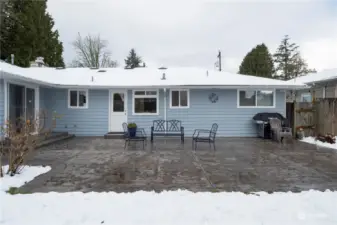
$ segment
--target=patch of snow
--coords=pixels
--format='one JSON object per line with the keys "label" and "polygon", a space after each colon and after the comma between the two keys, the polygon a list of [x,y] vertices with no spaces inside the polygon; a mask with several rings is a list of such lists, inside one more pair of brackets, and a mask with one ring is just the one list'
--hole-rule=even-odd
{"label": "patch of snow", "polygon": [[41,193],[22,195],[8,195],[0,193],[1,200],[6,203],[2,210],[2,218],[0,224],[5,225],[21,224],[26,225],[91,225],[96,224],[113,225],[117,224],[130,225],[191,225],[221,225],[225,224],[250,225],[270,224],[275,225],[297,225],[301,224],[310,225],[328,225],[337,224],[336,204],[337,200],[337,192],[329,192],[310,191],[298,193],[276,193],[272,194],[262,193],[256,193],[260,195],[247,195],[237,192],[207,193],[196,193],[182,190],[158,193],[141,191],[133,193],[123,193],[119,194],[111,192],[105,193],[82,193],[78,192],[68,193]]}
{"label": "patch of snow", "polygon": [[[51,166],[44,166],[46,167],[40,166],[25,166],[22,171],[14,176],[10,176],[4,173],[4,177],[0,178],[0,192],[4,192],[8,190],[9,190],[10,187],[19,187],[32,180],[36,177],[42,174],[46,173],[51,170]],[[3,172],[6,173],[8,169],[8,165],[6,165],[1,168],[3,168]]]}
{"label": "patch of snow", "polygon": [[306,137],[304,138],[300,141],[304,142],[317,145],[323,147],[337,149],[337,143],[333,144],[327,143],[322,142],[318,140],[315,140],[315,137]]}

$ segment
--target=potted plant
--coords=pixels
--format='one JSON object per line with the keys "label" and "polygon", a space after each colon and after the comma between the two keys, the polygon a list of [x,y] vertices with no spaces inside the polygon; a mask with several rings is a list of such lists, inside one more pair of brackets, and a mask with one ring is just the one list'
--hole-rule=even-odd
{"label": "potted plant", "polygon": [[305,135],[303,127],[300,126],[296,128],[296,134],[297,138],[301,140],[302,139],[306,136]]}
{"label": "potted plant", "polygon": [[136,123],[128,123],[128,132],[130,137],[135,137],[136,135],[137,126]]}

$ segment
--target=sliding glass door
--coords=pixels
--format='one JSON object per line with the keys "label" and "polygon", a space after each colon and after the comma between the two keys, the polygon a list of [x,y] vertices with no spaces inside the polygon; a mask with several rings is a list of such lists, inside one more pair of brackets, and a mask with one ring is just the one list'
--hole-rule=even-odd
{"label": "sliding glass door", "polygon": [[23,86],[10,83],[8,85],[8,118],[11,123],[15,128],[15,129],[19,129],[22,125],[22,122],[25,121],[29,120],[33,123],[36,117],[36,115],[35,106],[36,108],[36,97],[35,90],[36,89]]}

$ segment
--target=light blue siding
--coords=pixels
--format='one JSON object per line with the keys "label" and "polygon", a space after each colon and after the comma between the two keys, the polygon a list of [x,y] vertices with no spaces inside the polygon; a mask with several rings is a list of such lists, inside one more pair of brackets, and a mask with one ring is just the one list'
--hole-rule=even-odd
{"label": "light blue siding", "polygon": [[[192,89],[190,92],[190,107],[186,109],[171,109],[170,106],[169,89],[166,93],[167,98],[166,105],[166,118],[181,120],[184,127],[186,136],[192,136],[194,129],[210,129],[213,122],[219,124],[218,136],[227,137],[252,137],[256,136],[255,126],[252,121],[252,117],[259,112],[278,112],[286,116],[285,93],[282,91],[276,91],[276,108],[237,108],[237,90],[232,89],[214,90],[208,90]],[[159,102],[160,106],[159,115],[151,116],[138,116],[132,115],[132,92],[129,90],[128,112],[128,122],[135,122],[140,128],[145,128],[148,133],[150,132],[150,128],[154,119],[164,119],[164,92],[160,91]],[[216,93],[219,99],[216,103],[212,103],[209,99],[209,94]]]}
{"label": "light blue siding", "polygon": [[52,106],[53,104],[52,100],[53,92],[54,89],[42,87],[41,86],[39,90],[40,94],[40,121],[41,119],[40,123],[41,129],[46,129],[44,130],[51,129],[52,127],[52,122],[53,110]]}
{"label": "light blue siding", "polygon": [[128,122],[132,122],[136,123],[138,127],[143,128],[144,128],[148,136],[149,134],[150,136],[150,129],[153,123],[153,120],[162,119],[164,119],[164,93],[162,89],[161,91],[160,89],[158,98],[159,102],[159,115],[133,115],[133,94],[132,90],[128,90],[128,102],[127,100]]}
{"label": "light blue siding", "polygon": [[[237,90],[224,89],[220,90],[211,89],[207,90],[195,89],[190,89],[190,107],[186,109],[171,109],[170,106],[169,90],[166,91],[166,118],[181,120],[185,129],[185,136],[191,136],[195,129],[209,129],[212,123],[218,123],[219,127],[218,135],[228,137],[252,137],[256,136],[255,127],[252,121],[252,117],[259,112],[278,112],[284,115],[286,114],[285,97],[285,92],[278,90],[276,93],[276,108],[237,108]],[[40,109],[47,112],[46,121],[46,128],[51,128],[53,112],[55,112],[62,117],[57,119],[54,131],[67,131],[78,136],[102,136],[109,131],[109,90],[89,90],[88,102],[89,106],[88,109],[68,109],[68,89],[63,89],[40,87]],[[132,90],[128,90],[127,111],[127,122],[133,122],[137,123],[138,127],[144,128],[149,136],[153,120],[160,119],[164,119],[165,115],[164,108],[164,100],[165,94],[163,90],[159,90],[159,115],[149,115],[143,116],[137,115],[133,115],[133,95]],[[4,115],[4,104],[3,81],[0,79],[0,123],[2,126]],[[218,101],[215,103],[211,103],[208,97],[212,93],[218,94]]]}
{"label": "light blue siding", "polygon": [[4,83],[3,79],[0,79],[0,126],[1,128],[4,124],[5,119],[4,116],[4,99],[5,101],[4,92]]}
{"label": "light blue siding", "polygon": [[56,114],[61,116],[61,118],[56,120],[56,126],[53,131],[67,131],[78,136],[102,136],[108,132],[109,101],[109,90],[89,90],[88,103],[89,108],[85,109],[72,109],[68,108],[68,89],[47,89],[42,91],[46,96],[42,104],[49,109],[51,113],[56,111]]}

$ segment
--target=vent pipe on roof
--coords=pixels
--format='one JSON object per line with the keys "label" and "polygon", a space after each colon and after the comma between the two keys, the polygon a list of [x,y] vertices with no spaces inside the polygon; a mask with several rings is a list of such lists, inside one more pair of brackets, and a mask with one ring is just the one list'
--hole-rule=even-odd
{"label": "vent pipe on roof", "polygon": [[208,69],[206,72],[206,76],[208,77],[209,76]]}
{"label": "vent pipe on roof", "polygon": [[161,80],[166,80],[166,74],[164,73],[163,72]]}
{"label": "vent pipe on roof", "polygon": [[14,54],[11,54],[11,64],[14,65]]}
{"label": "vent pipe on roof", "polygon": [[94,77],[92,75],[91,80],[92,83],[94,81]]}

